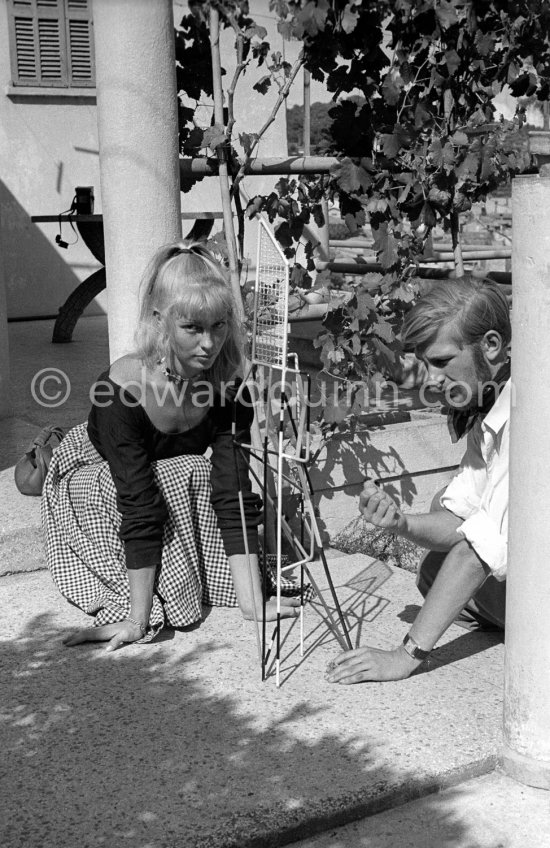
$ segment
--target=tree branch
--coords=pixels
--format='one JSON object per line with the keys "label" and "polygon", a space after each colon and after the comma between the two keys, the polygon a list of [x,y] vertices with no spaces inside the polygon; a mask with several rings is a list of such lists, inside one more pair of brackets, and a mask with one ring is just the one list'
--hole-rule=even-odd
{"label": "tree branch", "polygon": [[281,90],[273,109],[270,115],[254,139],[244,161],[241,165],[234,179],[232,189],[232,196],[235,196],[238,187],[244,176],[248,165],[253,158],[253,154],[261,138],[274,121],[277,114],[281,106],[287,97],[293,82],[304,62],[304,52],[302,50],[292,69],[286,82]]}
{"label": "tree branch", "polygon": [[238,80],[246,67],[247,62],[243,61],[244,43],[244,35],[232,14],[227,13],[226,18],[232,27],[236,35],[237,64],[230,86],[227,91],[228,111],[228,122],[226,130],[226,138],[230,141],[235,122],[234,105],[234,97]]}
{"label": "tree branch", "polygon": [[[224,145],[218,145],[216,149],[219,165],[219,180],[223,212],[224,228],[228,251],[231,286],[235,300],[239,319],[244,320],[244,312],[240,284],[240,273],[236,241],[232,212],[227,159],[227,152]],[[211,5],[209,15],[211,54],[212,61],[213,81],[214,115],[216,124],[224,126],[223,103],[223,96],[219,39],[220,31],[218,10]]]}

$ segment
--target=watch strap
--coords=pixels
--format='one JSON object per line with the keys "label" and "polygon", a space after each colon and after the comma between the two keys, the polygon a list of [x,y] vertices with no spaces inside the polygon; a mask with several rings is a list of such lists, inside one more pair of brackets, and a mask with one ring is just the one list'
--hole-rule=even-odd
{"label": "watch strap", "polygon": [[432,650],[423,650],[409,634],[406,634],[403,640],[403,645],[407,653],[413,658],[419,660],[426,660],[430,655]]}

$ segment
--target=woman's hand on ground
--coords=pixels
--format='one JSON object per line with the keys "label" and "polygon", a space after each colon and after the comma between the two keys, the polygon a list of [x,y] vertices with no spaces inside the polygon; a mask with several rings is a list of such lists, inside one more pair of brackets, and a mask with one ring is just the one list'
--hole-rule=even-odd
{"label": "woman's hand on ground", "polygon": [[[281,618],[294,618],[299,615],[300,601],[300,597],[293,597],[281,596]],[[266,604],[266,621],[275,621],[277,618],[277,603],[275,597],[270,597]],[[259,609],[254,617],[253,611],[243,611],[243,617],[247,620],[256,620],[261,621],[263,617],[263,610]]]}
{"label": "woman's hand on ground", "polygon": [[383,529],[396,533],[400,532],[404,529],[405,519],[397,504],[387,493],[382,490],[371,480],[367,480],[364,485],[359,502],[359,510],[365,519],[374,525]]}
{"label": "woman's hand on ground", "polygon": [[90,641],[110,641],[105,650],[112,651],[127,643],[137,642],[143,635],[141,627],[130,621],[125,620],[123,621],[99,626],[80,629],[69,634],[63,639],[63,644],[70,647],[79,644]]}
{"label": "woman's hand on ground", "polygon": [[331,683],[348,684],[371,681],[387,681],[405,679],[420,665],[421,661],[413,659],[401,646],[390,651],[373,648],[365,647],[349,651],[341,654],[328,664],[325,674],[326,680]]}

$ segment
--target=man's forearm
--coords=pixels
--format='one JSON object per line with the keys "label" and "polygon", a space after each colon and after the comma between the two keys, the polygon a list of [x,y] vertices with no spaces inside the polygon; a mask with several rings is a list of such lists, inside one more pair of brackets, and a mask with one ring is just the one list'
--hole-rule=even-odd
{"label": "man's forearm", "polygon": [[420,647],[429,651],[485,581],[490,572],[488,566],[482,562],[466,540],[462,540],[459,544],[452,548],[445,559],[420,611],[411,629],[410,634]]}
{"label": "man's forearm", "polygon": [[399,535],[426,549],[438,551],[449,551],[460,542],[462,537],[456,532],[458,527],[463,523],[463,519],[459,518],[447,510],[439,510],[425,514],[402,514],[402,520],[397,531]]}

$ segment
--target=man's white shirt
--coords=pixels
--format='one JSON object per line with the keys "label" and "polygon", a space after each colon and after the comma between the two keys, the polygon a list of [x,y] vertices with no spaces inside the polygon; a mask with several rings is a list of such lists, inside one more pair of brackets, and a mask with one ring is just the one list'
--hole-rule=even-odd
{"label": "man's white shirt", "polygon": [[467,447],[458,471],[441,498],[441,505],[465,521],[456,529],[471,545],[480,558],[487,564],[496,580],[504,580],[506,576],[508,555],[509,455],[509,441],[511,390],[510,379],[504,386],[492,408],[483,420],[477,420],[467,436]]}

